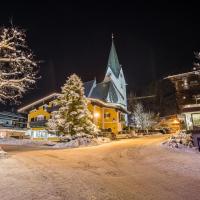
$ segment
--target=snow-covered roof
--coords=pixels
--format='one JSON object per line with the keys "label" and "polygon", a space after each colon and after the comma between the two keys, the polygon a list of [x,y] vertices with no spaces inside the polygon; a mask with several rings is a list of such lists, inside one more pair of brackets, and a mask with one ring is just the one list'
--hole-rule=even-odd
{"label": "snow-covered roof", "polygon": [[116,49],[114,43],[113,36],[112,38],[112,43],[110,53],[109,55],[107,68],[110,68],[116,77],[118,78],[120,73],[121,65],[119,63],[118,57],[116,51]]}
{"label": "snow-covered roof", "polygon": [[99,99],[93,98],[88,98],[88,100],[95,103],[100,105],[104,107],[110,108],[114,108],[122,111],[125,113],[128,113],[129,115],[129,111],[122,106],[122,105],[115,103],[106,102]]}
{"label": "snow-covered roof", "polygon": [[59,93],[53,93],[49,95],[42,98],[27,105],[19,109],[18,110],[19,113],[23,113],[35,106],[46,101],[50,100],[51,99],[59,96]]}
{"label": "snow-covered roof", "polygon": [[88,97],[99,99],[104,101],[108,100],[107,99],[109,95],[110,100],[111,98],[113,103],[117,103],[118,101],[118,96],[122,94],[117,90],[117,89],[114,84],[112,80],[108,80],[110,81],[104,81],[100,83],[96,84],[96,88],[95,86],[92,91],[90,96]]}
{"label": "snow-covered roof", "polygon": [[1,111],[0,113],[0,117],[7,118],[26,118],[24,117],[20,114],[12,112],[5,111]]}
{"label": "snow-covered roof", "polygon": [[96,85],[96,79],[94,79],[94,80],[86,82],[85,81],[83,85],[84,87],[84,92],[86,97],[90,96],[90,95],[93,90],[93,89]]}
{"label": "snow-covered roof", "polygon": [[195,70],[197,71],[192,71],[178,74],[173,75],[165,77],[164,79],[169,79],[178,78],[185,77],[189,75],[200,75],[200,70]]}
{"label": "snow-covered roof", "polygon": [[92,91],[90,96],[91,98],[95,98],[99,99],[106,100],[108,93],[110,85],[110,81],[108,82],[102,82],[97,84],[96,87],[94,87]]}

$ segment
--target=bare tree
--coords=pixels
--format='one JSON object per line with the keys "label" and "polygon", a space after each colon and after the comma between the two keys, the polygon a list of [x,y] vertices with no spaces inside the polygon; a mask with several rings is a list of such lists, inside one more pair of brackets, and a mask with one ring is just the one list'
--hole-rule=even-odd
{"label": "bare tree", "polygon": [[155,125],[155,117],[154,113],[153,113],[149,111],[150,112],[145,112],[145,111],[142,104],[140,103],[136,103],[134,107],[134,109],[132,113],[132,117],[133,123],[136,128],[142,129],[146,129],[151,128],[154,123]]}
{"label": "bare tree", "polygon": [[12,101],[17,102],[18,98],[22,97],[23,94],[34,85],[36,81],[37,69],[37,63],[34,59],[33,53],[28,47],[26,43],[26,35],[24,30],[14,27],[6,28],[2,27],[4,28],[0,28],[0,101],[5,103],[7,101]]}

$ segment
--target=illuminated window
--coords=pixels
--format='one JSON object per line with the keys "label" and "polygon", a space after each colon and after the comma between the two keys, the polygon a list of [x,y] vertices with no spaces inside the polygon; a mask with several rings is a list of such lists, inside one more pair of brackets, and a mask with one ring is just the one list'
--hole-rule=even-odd
{"label": "illuminated window", "polygon": [[110,116],[110,113],[106,112],[108,113],[104,113],[104,118],[110,118],[111,114]]}
{"label": "illuminated window", "polygon": [[41,121],[44,120],[44,115],[38,115],[37,117],[37,121]]}

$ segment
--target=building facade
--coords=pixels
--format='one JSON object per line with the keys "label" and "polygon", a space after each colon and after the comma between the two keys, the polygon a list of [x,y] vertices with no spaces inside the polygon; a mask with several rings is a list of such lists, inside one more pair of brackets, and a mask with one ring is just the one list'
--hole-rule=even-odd
{"label": "building facade", "polygon": [[166,79],[168,79],[174,84],[176,92],[176,100],[178,109],[180,116],[179,118],[184,121],[185,126],[186,130],[189,130],[200,129],[200,70],[195,70],[188,72],[179,74],[166,77]]}
{"label": "building facade", "polygon": [[0,128],[25,128],[26,126],[27,121],[26,117],[20,114],[12,112],[2,111],[0,113]]}

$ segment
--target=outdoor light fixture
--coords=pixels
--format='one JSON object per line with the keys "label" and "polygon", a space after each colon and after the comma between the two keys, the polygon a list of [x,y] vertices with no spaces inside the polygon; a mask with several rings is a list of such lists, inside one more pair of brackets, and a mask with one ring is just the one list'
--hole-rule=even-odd
{"label": "outdoor light fixture", "polygon": [[100,116],[99,112],[94,112],[94,117],[97,118]]}
{"label": "outdoor light fixture", "polygon": [[176,119],[174,119],[173,122],[175,124],[179,124],[179,121]]}

